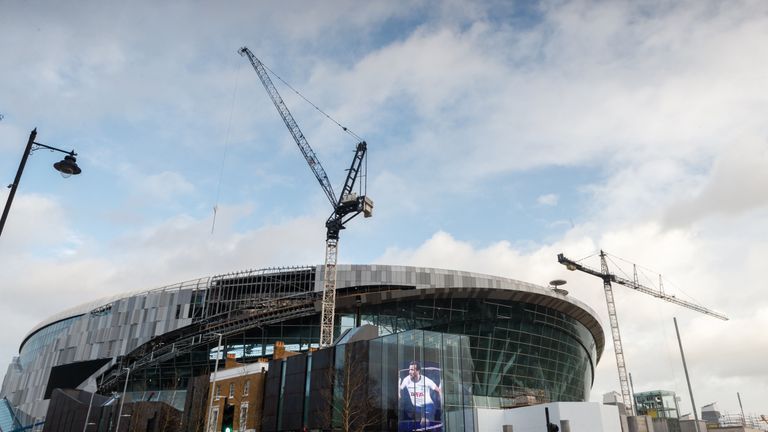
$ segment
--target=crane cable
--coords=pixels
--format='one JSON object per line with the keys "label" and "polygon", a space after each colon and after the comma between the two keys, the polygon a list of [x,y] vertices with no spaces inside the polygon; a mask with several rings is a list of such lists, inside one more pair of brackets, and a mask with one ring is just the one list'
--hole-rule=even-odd
{"label": "crane cable", "polygon": [[580,259],[577,259],[573,261],[579,263],[580,262],[598,255],[598,252],[600,251],[592,251],[594,252]]}
{"label": "crane cable", "polygon": [[305,101],[330,120],[338,126],[345,132],[349,134],[355,138],[359,142],[364,140],[356,134],[351,130],[341,124],[328,114],[308,99],[302,94],[297,90],[289,84],[262,62],[262,64],[266,70],[290,89]]}
{"label": "crane cable", "polygon": [[228,151],[230,135],[234,110],[239,82],[239,78],[243,67],[241,64],[235,76],[235,82],[232,95],[231,107],[229,115],[228,123],[225,135],[224,148],[217,187],[215,201],[213,208],[213,217],[211,229],[211,235],[213,235],[215,227],[217,213],[221,190],[221,186],[223,182],[223,178],[225,167],[225,163]]}
{"label": "crane cable", "polygon": [[[647,267],[636,264],[615,255],[610,255],[621,261],[634,266],[640,270],[640,273],[648,285],[662,292],[665,292],[661,288],[661,283],[657,286],[656,282],[652,280],[642,270],[652,273],[657,273],[661,279],[661,274]],[[675,294],[681,293],[692,302],[698,304],[702,304],[700,300],[685,291],[672,280],[665,277],[663,279],[667,286],[673,286]],[[620,269],[622,269],[615,262],[613,263]],[[626,275],[626,272],[621,271]]]}

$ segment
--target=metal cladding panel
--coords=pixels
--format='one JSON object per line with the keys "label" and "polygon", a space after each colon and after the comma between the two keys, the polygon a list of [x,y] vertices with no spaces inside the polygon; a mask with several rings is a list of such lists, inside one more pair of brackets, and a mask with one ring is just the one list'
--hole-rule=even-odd
{"label": "metal cladding panel", "polygon": [[[193,299],[200,291],[204,294],[211,278],[203,278],[191,283],[185,283],[152,291],[143,290],[94,301],[59,313],[38,324],[25,338],[26,344],[40,331],[58,321],[83,315],[66,332],[47,345],[28,368],[10,367],[3,383],[2,396],[7,396],[13,405],[35,416],[43,416],[48,403],[39,400],[53,364],[92,360],[94,356],[109,358],[127,354],[130,349],[165,333],[191,324],[190,311]],[[597,353],[602,353],[605,338],[595,312],[574,298],[557,294],[546,288],[510,279],[462,271],[416,267],[377,265],[339,265],[337,269],[340,293],[339,301],[343,304],[343,293],[346,288],[372,288],[364,294],[365,301],[373,304],[397,300],[406,301],[410,298],[491,298],[506,299],[547,306],[571,316],[586,326],[593,335],[598,346]],[[323,266],[319,265],[314,268],[314,291],[322,291]],[[128,337],[131,325],[135,326],[129,342]],[[310,411],[317,406],[310,400]],[[176,313],[178,304],[181,306],[178,319]],[[323,356],[315,353],[316,359]]]}
{"label": "metal cladding panel", "polygon": [[281,378],[282,368],[283,364],[282,360],[273,360],[269,362],[269,366],[266,378],[264,394],[264,402],[262,428],[262,432],[273,432],[277,430],[277,425]]}
{"label": "metal cladding panel", "polygon": [[285,376],[285,383],[282,406],[282,430],[300,430],[303,426],[303,413],[304,409],[307,357],[303,355],[288,357],[284,365],[286,369]]}
{"label": "metal cladding panel", "polygon": [[325,348],[312,353],[312,364],[311,369],[309,410],[308,423],[307,427],[311,429],[330,429],[331,424],[331,419],[329,415],[329,405],[332,398],[333,378],[333,362],[335,347]]}
{"label": "metal cladding panel", "polygon": [[[2,395],[23,412],[38,418],[44,416],[47,403],[41,396],[53,365],[64,365],[77,362],[123,355],[140,344],[163,332],[169,327],[177,328],[180,324],[175,322],[170,326],[168,321],[156,322],[157,308],[149,305],[160,303],[161,293],[149,293],[145,291],[128,298],[111,298],[107,304],[89,303],[87,306],[96,308],[94,312],[72,309],[78,313],[83,313],[66,332],[51,341],[26,369],[21,368],[9,369],[4,382],[11,385],[5,385]],[[36,333],[46,328],[43,324],[29,334],[27,340],[34,338]],[[167,302],[177,297],[178,289],[171,295],[166,295]],[[192,320],[184,320],[183,325],[189,325]],[[162,311],[168,317],[168,308]]]}

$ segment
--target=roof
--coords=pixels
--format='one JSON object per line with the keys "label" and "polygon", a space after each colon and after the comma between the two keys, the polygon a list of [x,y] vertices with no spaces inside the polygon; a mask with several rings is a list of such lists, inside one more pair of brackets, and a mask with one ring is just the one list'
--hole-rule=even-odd
{"label": "roof", "polygon": [[[346,264],[337,266],[337,289],[372,286],[413,286],[416,290],[369,292],[366,296],[373,302],[435,295],[446,296],[461,294],[476,297],[516,301],[541,305],[560,311],[582,323],[589,331],[595,340],[598,360],[605,346],[605,337],[596,312],[584,303],[569,295],[556,292],[549,288],[513,279],[464,271],[434,268],[377,264],[355,265]],[[85,314],[123,299],[159,291],[180,290],[186,288],[206,289],[212,280],[223,276],[201,278],[149,290],[139,290],[121,293],[91,301],[65,310],[49,317],[38,324],[25,336],[24,341],[43,328],[62,320]],[[322,290],[322,265],[316,265],[315,291]],[[343,301],[340,297],[338,305],[343,307]],[[273,269],[277,272],[287,269]]]}

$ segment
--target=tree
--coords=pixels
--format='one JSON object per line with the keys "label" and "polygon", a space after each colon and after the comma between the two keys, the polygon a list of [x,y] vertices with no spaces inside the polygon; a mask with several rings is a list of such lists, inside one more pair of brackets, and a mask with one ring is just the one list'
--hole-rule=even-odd
{"label": "tree", "polygon": [[368,360],[364,342],[359,342],[336,347],[337,356],[342,354],[341,368],[329,368],[328,373],[329,382],[333,383],[333,391],[327,393],[328,404],[332,407],[327,412],[326,424],[330,423],[334,430],[340,430],[344,432],[362,432],[378,425],[381,420],[381,412],[377,395],[378,385],[368,374]]}

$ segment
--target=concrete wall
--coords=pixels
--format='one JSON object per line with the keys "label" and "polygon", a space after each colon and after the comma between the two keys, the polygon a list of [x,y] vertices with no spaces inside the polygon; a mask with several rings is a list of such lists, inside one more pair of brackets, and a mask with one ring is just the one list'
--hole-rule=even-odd
{"label": "concrete wall", "polygon": [[571,432],[622,432],[617,406],[604,405],[594,402],[559,402],[502,410],[477,408],[477,417],[478,432],[496,432],[501,431],[504,425],[512,425],[514,432],[545,432],[545,408],[549,409],[550,422],[559,426],[562,420],[569,420]]}
{"label": "concrete wall", "polygon": [[[681,432],[696,432],[695,420],[680,420],[680,428]],[[699,420],[699,432],[704,432],[716,430],[717,429],[708,429],[704,420]]]}
{"label": "concrete wall", "polygon": [[653,418],[649,416],[642,415],[640,416],[628,416],[627,419],[628,427],[627,432],[655,432]]}
{"label": "concrete wall", "polygon": [[[761,432],[760,429],[755,429],[750,427],[738,426],[729,426],[731,427],[709,428],[707,432]],[[699,429],[703,432],[708,429]],[[693,422],[691,422],[691,427],[693,428]],[[701,423],[705,423],[702,420]],[[695,429],[690,429],[693,431]]]}

